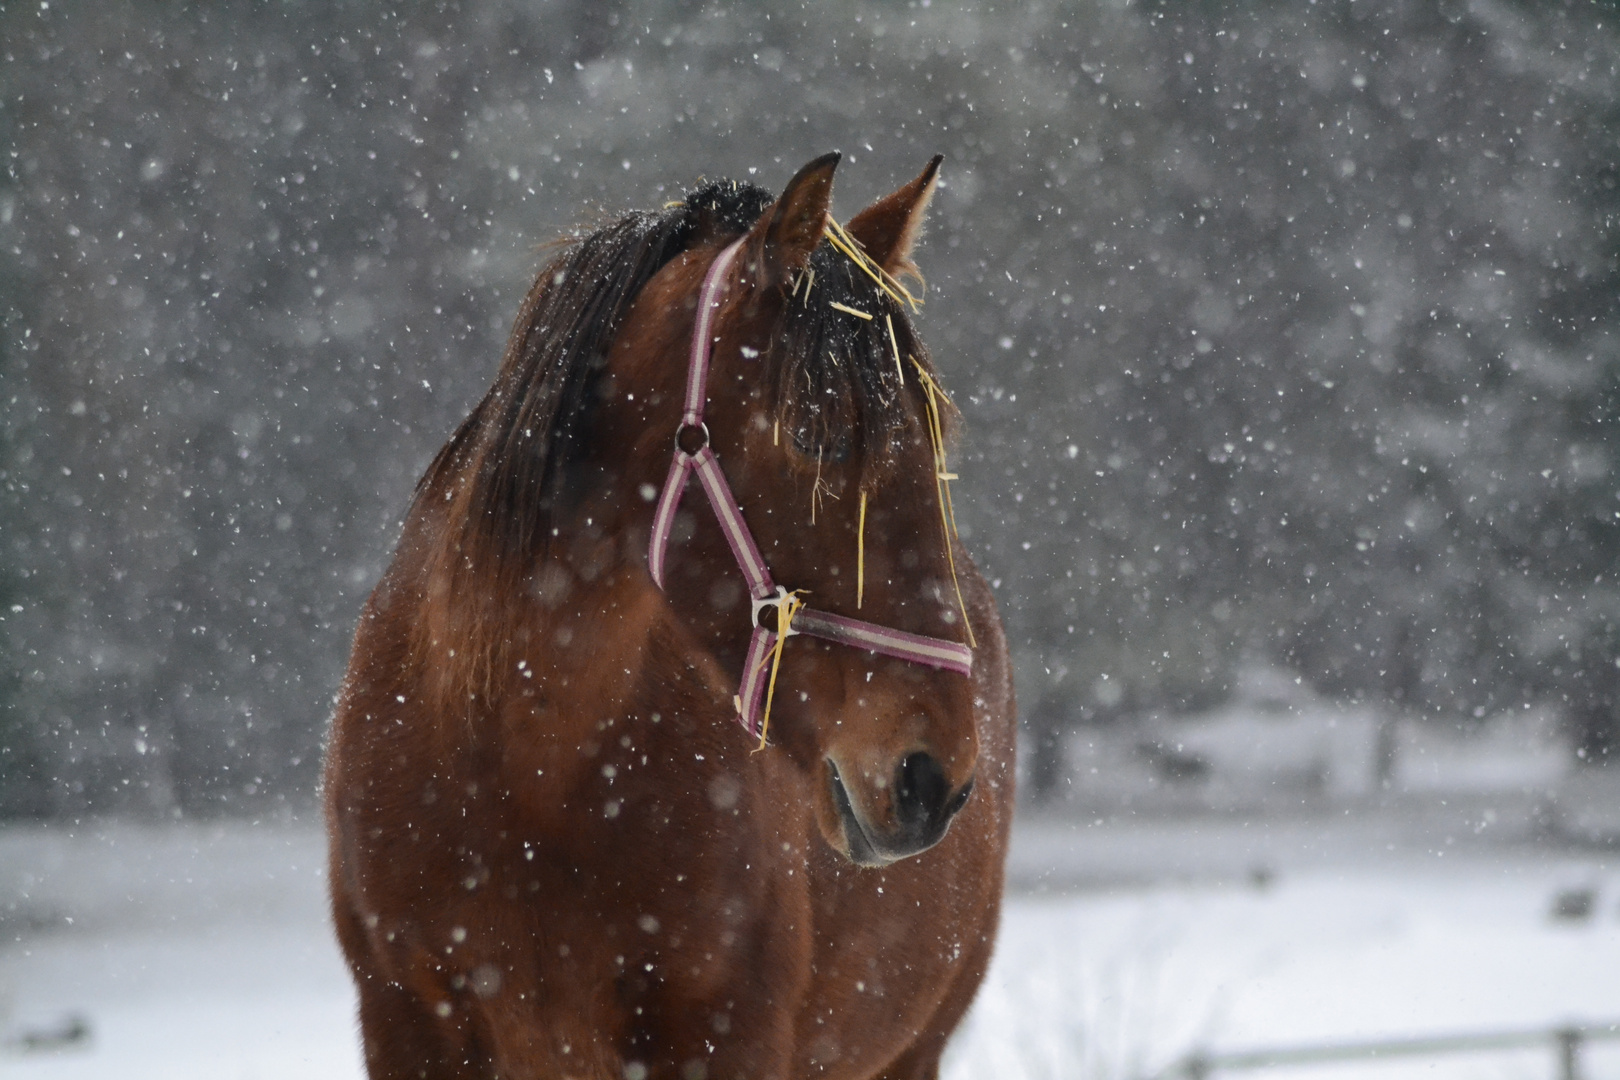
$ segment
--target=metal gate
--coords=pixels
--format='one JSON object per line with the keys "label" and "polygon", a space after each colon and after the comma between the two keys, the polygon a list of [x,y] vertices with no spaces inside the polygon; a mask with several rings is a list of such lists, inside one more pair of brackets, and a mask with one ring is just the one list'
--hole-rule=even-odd
{"label": "metal gate", "polygon": [[1207,1080],[1219,1073],[1257,1070],[1280,1066],[1338,1063],[1480,1051],[1522,1049],[1545,1045],[1555,1053],[1557,1080],[1585,1080],[1581,1065],[1582,1049],[1587,1042],[1620,1039],[1620,1021],[1607,1024],[1584,1024],[1542,1029],[1433,1036],[1265,1049],[1193,1053],[1158,1076],[1157,1080]]}

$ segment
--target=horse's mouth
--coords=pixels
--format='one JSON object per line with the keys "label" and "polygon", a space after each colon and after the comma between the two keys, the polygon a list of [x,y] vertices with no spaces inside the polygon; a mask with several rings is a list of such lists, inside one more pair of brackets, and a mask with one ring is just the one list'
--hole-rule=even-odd
{"label": "horse's mouth", "polygon": [[836,764],[829,759],[828,764],[831,794],[841,822],[850,860],[859,866],[877,868],[886,866],[897,860],[898,856],[885,855],[877,850],[855,810]]}

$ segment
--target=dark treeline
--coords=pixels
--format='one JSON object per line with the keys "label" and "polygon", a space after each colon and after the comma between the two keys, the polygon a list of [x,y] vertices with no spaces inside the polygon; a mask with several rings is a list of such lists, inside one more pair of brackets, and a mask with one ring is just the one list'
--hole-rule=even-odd
{"label": "dark treeline", "polygon": [[0,619],[0,814],[193,813],[308,798],[355,615],[385,560],[414,479],[493,375],[507,326],[549,239],[627,208],[660,204],[704,176],[746,177],[774,188],[813,154],[841,147],[840,217],[946,154],[945,178],[920,261],[931,285],[921,327],[969,421],[958,464],[962,532],[998,588],[1020,666],[1022,707],[1037,744],[1066,726],[1218,701],[1244,657],[1285,664],[1320,689],[1460,722],[1532,701],[1560,707],[1594,755],[1610,745],[1620,689],[1620,342],[1619,39],[1605,4],[1408,0],[1275,5],[715,3],[558,0],[410,4],[288,3],[25,5],[0,9]]}

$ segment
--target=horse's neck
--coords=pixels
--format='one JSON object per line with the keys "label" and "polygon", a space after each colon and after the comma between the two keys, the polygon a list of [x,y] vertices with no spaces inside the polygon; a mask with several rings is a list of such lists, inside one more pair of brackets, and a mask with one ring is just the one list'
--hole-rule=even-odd
{"label": "horse's neck", "polygon": [[618,498],[587,499],[563,524],[532,576],[531,632],[558,666],[558,676],[566,676],[565,666],[586,663],[604,669],[612,656],[614,666],[605,672],[615,681],[614,702],[633,684],[661,685],[696,678],[716,694],[725,680],[714,658],[716,633],[704,621],[684,612],[653,582],[648,571],[646,546],[651,513],[638,514],[642,500],[627,506]]}
{"label": "horse's neck", "polygon": [[[533,596],[522,601],[524,646],[510,657],[500,682],[491,733],[500,739],[505,786],[527,792],[528,812],[540,816],[562,812],[581,784],[594,784],[598,771],[632,748],[662,761],[679,747],[700,752],[713,738],[732,734],[729,682],[712,655],[671,612],[669,604],[641,566],[623,554],[624,537],[582,533],[561,545],[535,571]],[[538,775],[553,782],[532,789],[527,782]]]}

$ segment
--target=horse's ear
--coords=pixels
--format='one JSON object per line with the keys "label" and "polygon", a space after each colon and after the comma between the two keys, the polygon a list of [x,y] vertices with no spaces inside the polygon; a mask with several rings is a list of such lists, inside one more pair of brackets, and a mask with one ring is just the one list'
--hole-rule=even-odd
{"label": "horse's ear", "polygon": [[927,208],[937,182],[938,170],[944,155],[936,155],[917,178],[869,206],[850,221],[847,231],[862,247],[867,255],[893,277],[910,276],[921,279],[911,258],[912,247],[920,235]]}
{"label": "horse's ear", "polygon": [[798,171],[788,183],[782,194],[756,224],[745,249],[753,252],[757,265],[757,279],[760,286],[787,284],[803,268],[825,233],[833,176],[842,154],[835,151],[814,159]]}

